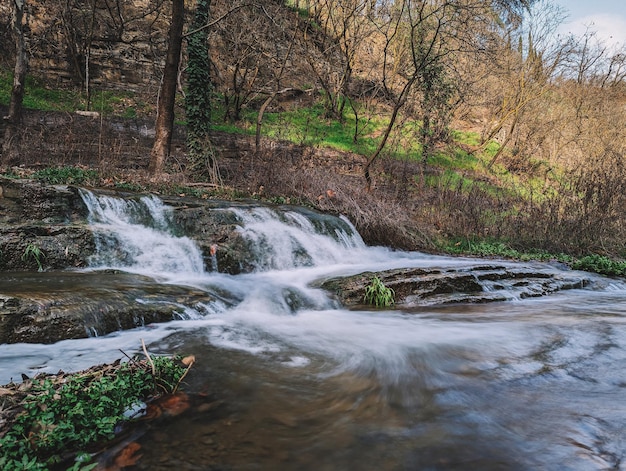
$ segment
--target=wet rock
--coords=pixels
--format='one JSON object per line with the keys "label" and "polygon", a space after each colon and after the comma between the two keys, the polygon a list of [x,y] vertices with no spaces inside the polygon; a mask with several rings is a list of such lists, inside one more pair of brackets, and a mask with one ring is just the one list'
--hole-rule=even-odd
{"label": "wet rock", "polygon": [[393,289],[395,297],[395,305],[400,308],[453,303],[483,303],[542,296],[561,290],[581,288],[590,283],[589,279],[577,274],[572,275],[543,268],[516,268],[494,265],[475,265],[458,269],[430,270],[415,268],[390,270],[376,273],[368,272],[346,277],[339,277],[324,281],[320,286],[334,294],[341,303],[348,307],[363,307],[366,288],[370,285],[374,277],[378,277],[386,287]]}
{"label": "wet rock", "polygon": [[[0,177],[0,271],[35,270],[45,270],[87,267],[96,250],[96,246],[93,232],[88,222],[88,210],[81,197],[77,187],[62,185],[46,185],[36,181]],[[238,230],[242,223],[233,212],[226,208],[239,204],[225,201],[175,197],[163,197],[164,202],[175,208],[173,213],[174,231],[177,235],[186,235],[195,241],[203,253],[206,270],[234,274],[251,271],[254,267],[250,262],[252,251]],[[131,199],[141,197],[141,194],[103,190],[96,190],[100,194]],[[28,253],[29,246],[38,250],[38,257]]]}
{"label": "wet rock", "polygon": [[50,272],[42,273],[0,274],[0,284],[6,294],[0,295],[0,343],[53,343],[59,340],[104,335],[108,333],[186,317],[185,308],[211,302],[211,298],[205,293],[190,288],[172,285],[162,285],[146,277],[131,276],[119,273],[67,273]]}
{"label": "wet rock", "polygon": [[[236,215],[225,206],[224,202],[216,201],[207,201],[200,203],[193,200],[187,200],[164,198],[164,201],[175,208],[173,220],[181,235],[183,234],[193,239],[201,250],[205,261],[205,270],[210,271],[216,270],[222,273],[237,274],[252,271],[254,267],[250,262],[253,258],[253,253],[248,243],[241,235],[239,230],[242,224]],[[236,206],[236,203],[229,203],[229,206]]]}
{"label": "wet rock", "polygon": [[44,185],[38,182],[27,180],[17,180],[0,177],[0,270],[39,270],[83,267],[87,265],[88,258],[94,251],[93,235],[86,222],[87,210],[81,199],[77,189],[62,185]]}

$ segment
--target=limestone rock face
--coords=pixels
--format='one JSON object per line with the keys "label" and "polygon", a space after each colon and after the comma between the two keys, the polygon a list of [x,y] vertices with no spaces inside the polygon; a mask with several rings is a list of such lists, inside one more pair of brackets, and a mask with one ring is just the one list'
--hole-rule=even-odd
{"label": "limestone rock face", "polygon": [[94,249],[92,233],[86,224],[87,211],[76,188],[61,185],[49,186],[32,181],[16,180],[0,177],[0,271],[9,270],[35,270],[73,268],[87,266],[87,259]]}

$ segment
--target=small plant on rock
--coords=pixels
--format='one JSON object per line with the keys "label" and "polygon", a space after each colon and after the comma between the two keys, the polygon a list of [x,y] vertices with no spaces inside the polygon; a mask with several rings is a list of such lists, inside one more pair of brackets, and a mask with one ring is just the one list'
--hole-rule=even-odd
{"label": "small plant on rock", "polygon": [[392,288],[386,287],[382,281],[378,277],[374,277],[369,286],[366,287],[364,299],[365,303],[379,307],[389,307],[395,303],[394,298],[395,294]]}
{"label": "small plant on rock", "polygon": [[30,243],[26,247],[22,256],[22,261],[26,262],[30,260],[34,260],[38,267],[38,271],[43,271],[42,259],[46,256],[41,249],[37,245]]}

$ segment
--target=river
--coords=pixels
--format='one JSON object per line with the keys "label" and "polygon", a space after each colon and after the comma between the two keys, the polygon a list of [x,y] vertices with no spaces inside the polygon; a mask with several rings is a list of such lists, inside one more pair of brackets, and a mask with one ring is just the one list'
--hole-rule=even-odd
{"label": "river", "polygon": [[[121,358],[120,349],[130,355],[140,352],[142,338],[152,353],[195,354],[197,361],[183,389],[195,393],[191,409],[146,428],[137,438],[142,456],[133,469],[170,470],[626,470],[626,286],[620,281],[596,277],[591,287],[563,291],[537,298],[510,297],[509,301],[481,304],[456,304],[385,310],[343,308],[315,284],[330,277],[402,267],[455,267],[476,264],[477,260],[393,251],[382,247],[367,247],[346,220],[324,230],[293,212],[279,217],[268,209],[240,210],[246,233],[264,255],[253,273],[233,276],[203,270],[200,255],[189,238],[175,236],[168,230],[167,207],[151,197],[151,224],[129,216],[129,206],[109,197],[90,200],[94,225],[102,230],[100,253],[84,276],[97,276],[100,270],[111,268],[153,277],[163,283],[183,284],[211,293],[214,300],[187,312],[185,319],[87,339],[62,341],[51,345],[0,345],[0,383],[38,372],[70,371]],[[563,269],[538,263],[531,266],[558,271]],[[507,261],[497,262],[509,266],[522,265]]]}

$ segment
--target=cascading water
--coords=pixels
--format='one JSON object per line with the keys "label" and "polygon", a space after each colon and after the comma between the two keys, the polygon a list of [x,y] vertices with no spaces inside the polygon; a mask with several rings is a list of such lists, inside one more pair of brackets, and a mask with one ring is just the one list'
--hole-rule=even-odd
{"label": "cascading water", "polygon": [[303,266],[317,266],[336,263],[344,259],[356,249],[362,250],[366,247],[359,234],[349,222],[343,219],[327,216],[322,219],[318,214],[315,219],[307,218],[305,214],[292,211],[279,212],[266,207],[264,208],[236,209],[232,211],[244,222],[240,232],[249,240],[258,256],[256,267],[258,271],[272,269],[283,270]]}
{"label": "cascading water", "polygon": [[379,247],[366,247],[352,226],[343,219],[309,217],[305,210],[240,207],[221,209],[235,212],[240,223],[239,232],[253,249],[255,272],[234,276],[204,270],[202,255],[191,239],[180,235],[173,227],[172,210],[153,196],[130,201],[82,192],[98,236],[99,251],[92,267],[111,268],[191,285],[196,289],[229,300],[221,304],[198,304],[191,318],[90,339],[65,341],[52,345],[0,345],[0,370],[3,382],[22,373],[81,368],[120,357],[118,349],[133,353],[144,338],[153,352],[194,353],[199,360],[187,379],[190,391],[209,391],[207,403],[149,431],[140,440],[143,456],[136,469],[425,470],[471,469],[492,470],[621,470],[626,462],[626,409],[623,404],[626,384],[626,289],[621,281],[595,277],[591,287],[526,299],[514,293],[528,282],[523,272],[571,276],[546,264],[525,265],[497,260],[497,266],[519,271],[509,284],[501,282],[497,270],[484,270],[477,278],[487,289],[503,291],[509,301],[485,304],[455,304],[391,310],[344,309],[316,284],[331,277],[410,267],[437,270],[470,270],[482,261],[393,251]]}
{"label": "cascading water", "polygon": [[97,253],[92,262],[92,266],[102,268],[117,268],[132,272],[156,275],[175,273],[200,273],[204,272],[202,255],[193,241],[187,237],[178,237],[172,233],[171,208],[165,206],[156,196],[145,196],[135,200],[129,200],[107,196],[97,196],[88,190],[81,190],[80,193],[89,211],[89,218],[96,236]]}

